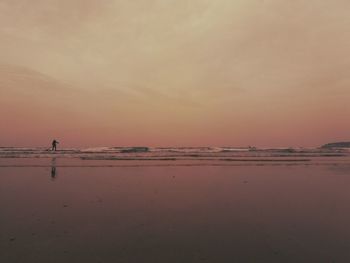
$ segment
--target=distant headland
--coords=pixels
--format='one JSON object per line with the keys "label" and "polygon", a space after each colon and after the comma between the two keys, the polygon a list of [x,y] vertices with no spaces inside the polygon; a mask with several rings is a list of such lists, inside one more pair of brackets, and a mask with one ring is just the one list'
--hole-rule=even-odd
{"label": "distant headland", "polygon": [[323,148],[350,148],[350,142],[332,142],[334,143],[329,143],[322,146],[320,147]]}

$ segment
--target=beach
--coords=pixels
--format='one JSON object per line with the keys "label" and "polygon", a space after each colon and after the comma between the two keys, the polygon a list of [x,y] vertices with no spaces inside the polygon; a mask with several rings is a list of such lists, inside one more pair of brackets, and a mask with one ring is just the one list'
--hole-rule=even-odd
{"label": "beach", "polygon": [[340,0],[307,1],[253,0],[230,1],[226,0],[152,0],[148,1],[94,0],[0,0],[0,263],[340,263],[350,263],[350,55],[350,1]]}
{"label": "beach", "polygon": [[0,151],[0,206],[1,210],[0,225],[0,262],[200,262],[350,262],[350,209],[350,159],[347,151],[320,152],[316,151],[285,153],[285,150],[250,152],[245,149],[224,152],[199,149],[171,151],[123,152],[103,149],[98,151],[63,151],[43,153],[41,149],[9,149]]}

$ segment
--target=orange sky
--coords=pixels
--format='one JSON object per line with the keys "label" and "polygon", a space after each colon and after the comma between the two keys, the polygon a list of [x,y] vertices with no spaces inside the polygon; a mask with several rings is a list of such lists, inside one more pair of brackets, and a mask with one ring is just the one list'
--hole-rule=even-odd
{"label": "orange sky", "polygon": [[114,146],[144,145],[149,146],[248,146],[316,146],[331,141],[350,140],[350,21],[348,0],[299,1],[269,0],[147,0],[122,1],[118,0],[1,0],[0,8],[0,146],[32,146],[49,144],[52,137],[62,141],[62,147],[107,145]]}

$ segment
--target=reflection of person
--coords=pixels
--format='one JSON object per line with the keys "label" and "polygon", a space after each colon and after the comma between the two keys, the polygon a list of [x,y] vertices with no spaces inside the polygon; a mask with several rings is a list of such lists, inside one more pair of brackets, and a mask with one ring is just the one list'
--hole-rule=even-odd
{"label": "reflection of person", "polygon": [[57,147],[57,145],[59,142],[54,139],[52,142],[52,151],[56,151]]}
{"label": "reflection of person", "polygon": [[57,167],[53,166],[51,168],[51,176],[53,180],[56,176],[56,168]]}
{"label": "reflection of person", "polygon": [[51,163],[51,177],[53,181],[56,177],[56,158],[52,158]]}

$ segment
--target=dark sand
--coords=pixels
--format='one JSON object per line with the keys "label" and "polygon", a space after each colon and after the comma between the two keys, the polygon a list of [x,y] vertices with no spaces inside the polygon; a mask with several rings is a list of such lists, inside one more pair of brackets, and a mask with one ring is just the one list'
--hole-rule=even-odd
{"label": "dark sand", "polygon": [[60,160],[46,160],[46,165],[31,166],[28,160],[19,167],[14,167],[21,162],[6,160],[10,165],[0,167],[0,262],[11,263],[128,262],[159,262],[163,263],[180,262],[291,262],[295,263],[350,262],[350,164],[328,165],[279,165],[203,166],[199,165],[189,166],[154,166],[118,167],[85,167],[77,160],[77,167],[60,165]]}

